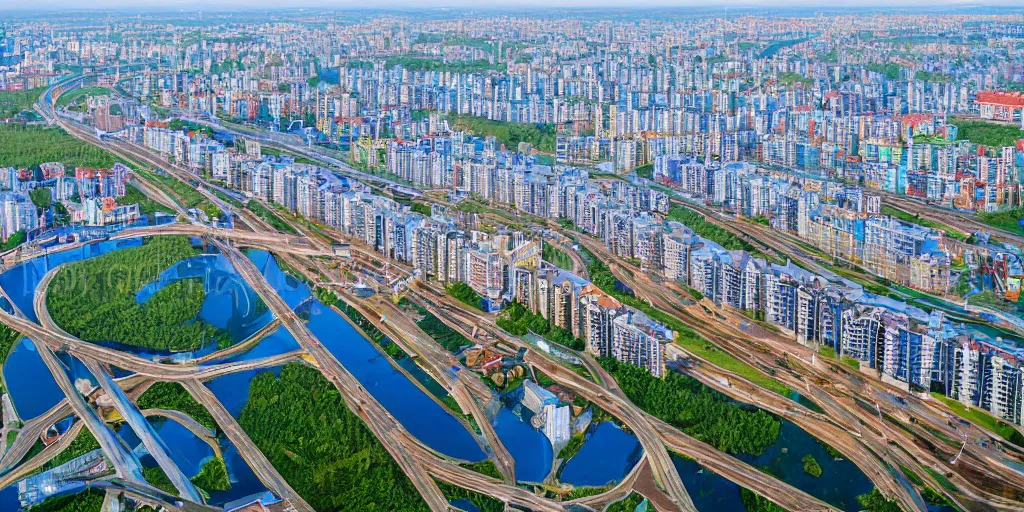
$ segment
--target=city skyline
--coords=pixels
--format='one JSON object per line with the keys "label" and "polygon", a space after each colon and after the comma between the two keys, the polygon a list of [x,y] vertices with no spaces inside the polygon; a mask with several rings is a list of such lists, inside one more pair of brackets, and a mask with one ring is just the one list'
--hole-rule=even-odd
{"label": "city skyline", "polygon": [[102,0],[69,11],[53,3],[7,14],[0,35],[0,510],[192,510],[282,512],[382,509],[422,512],[706,511],[1019,512],[1024,504],[1024,127],[1024,12],[1017,7],[939,3],[904,7],[751,3],[664,6],[591,2],[468,4],[304,7],[259,3],[139,5]]}
{"label": "city skyline", "polygon": [[644,0],[624,4],[621,0],[556,0],[550,3],[533,0],[501,0],[489,3],[486,8],[465,0],[390,0],[370,6],[345,0],[290,0],[283,4],[279,2],[242,2],[238,0],[228,0],[213,6],[194,0],[174,0],[159,3],[133,2],[126,0],[90,0],[86,2],[74,2],[63,0],[48,0],[30,5],[12,0],[0,0],[0,8],[14,11],[61,11],[124,10],[132,12],[167,12],[182,11],[187,13],[210,12],[243,12],[252,8],[285,11],[297,9],[323,10],[376,11],[398,9],[405,11],[421,9],[436,10],[469,8],[474,12],[502,11],[526,8],[540,13],[562,9],[579,10],[600,10],[623,9],[627,12],[653,9],[686,11],[696,9],[714,12],[735,9],[739,11],[770,9],[782,12],[797,10],[815,10],[823,12],[864,9],[873,10],[914,10],[918,12],[930,12],[945,10],[982,10],[999,7],[1008,8],[1021,8],[1020,4],[1012,0],[993,0],[982,2],[975,0],[900,0],[896,2],[885,2],[878,0],[839,0],[826,6],[811,0],[797,0],[786,2],[779,0],[725,0],[721,1],[699,0],[678,1],[670,0]]}

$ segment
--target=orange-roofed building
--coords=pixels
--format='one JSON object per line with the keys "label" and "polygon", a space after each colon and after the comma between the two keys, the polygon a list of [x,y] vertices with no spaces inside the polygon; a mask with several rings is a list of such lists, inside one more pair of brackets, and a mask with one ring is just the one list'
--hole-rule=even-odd
{"label": "orange-roofed building", "polygon": [[1018,92],[983,91],[978,93],[976,100],[979,106],[979,113],[981,118],[1010,122],[1021,123],[1022,117],[1022,112],[1024,112],[1024,93]]}

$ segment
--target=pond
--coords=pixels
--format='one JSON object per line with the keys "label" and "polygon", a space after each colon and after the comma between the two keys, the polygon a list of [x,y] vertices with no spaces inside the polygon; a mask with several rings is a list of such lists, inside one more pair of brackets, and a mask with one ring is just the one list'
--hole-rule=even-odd
{"label": "pond", "polygon": [[[185,279],[200,279],[206,296],[196,318],[226,331],[232,343],[241,342],[271,322],[274,316],[251,287],[237,272],[225,256],[218,254],[205,254],[178,261],[165,270],[155,279],[141,288],[136,294],[136,302],[143,303],[165,287]],[[219,349],[211,339],[200,349],[184,352],[173,352],[166,350],[146,349],[109,340],[94,343],[147,358],[171,356],[179,362],[213,353]]]}
{"label": "pond", "polygon": [[136,295],[136,300],[142,304],[164,287],[184,279],[198,278],[202,280],[206,296],[198,317],[216,327],[226,329],[232,341],[236,343],[245,339],[266,325],[273,319],[273,315],[249,284],[242,278],[224,256],[206,254],[179,261],[160,274],[157,279],[143,287]]}
{"label": "pond", "polygon": [[221,504],[266,491],[266,488],[243,458],[235,446],[222,436],[220,439],[221,443],[221,448],[231,484],[231,489],[224,491],[220,491],[211,493],[209,504]]}
{"label": "pond", "polygon": [[141,246],[142,238],[131,238],[122,240],[107,241],[92,243],[79,247],[45,255],[19,264],[0,274],[0,284],[11,299],[14,305],[30,320],[38,322],[33,306],[34,296],[37,285],[49,270],[61,264],[77,261],[101,255],[117,249]]}
{"label": "pond", "polygon": [[0,490],[0,510],[7,511],[18,511],[21,506],[18,496],[18,489],[17,484],[12,484]]}
{"label": "pond", "polygon": [[253,347],[245,351],[212,361],[210,365],[239,361],[250,361],[287,353],[300,349],[300,346],[288,330],[283,327],[277,327],[262,339]]}
{"label": "pond", "polygon": [[691,459],[672,454],[672,459],[678,473],[697,510],[703,512],[745,511],[740,495],[740,486],[725,478],[705,468]]}
{"label": "pond", "polygon": [[[152,416],[148,418],[157,435],[167,447],[167,451],[172,460],[188,478],[192,478],[200,472],[202,464],[214,456],[214,452],[211,446],[176,421],[164,417]],[[142,443],[136,433],[129,427],[123,427],[119,437],[133,450],[139,449]],[[155,461],[152,457],[147,455],[140,460],[146,466],[155,466]]]}
{"label": "pond", "polygon": [[532,427],[527,420],[522,419],[506,406],[499,409],[492,422],[493,426],[498,437],[515,461],[515,467],[516,479],[521,482],[542,483],[551,472],[554,453],[551,443],[545,435]]}
{"label": "pond", "polygon": [[469,501],[465,499],[458,499],[452,500],[448,503],[452,506],[458,509],[462,510],[466,512],[480,512],[480,509],[476,505]]}
{"label": "pond", "polygon": [[[212,447],[175,421],[164,418],[152,417],[152,423],[159,436],[171,447],[168,451],[172,459],[187,476],[192,477],[201,470],[202,463],[214,455]],[[218,441],[228,473],[231,488],[225,491],[210,492],[209,504],[217,505],[262,492],[267,490],[231,442],[221,435]],[[137,435],[127,424],[122,424],[117,435],[125,444],[133,449],[144,466],[149,467],[157,465],[154,459],[146,453],[145,449]],[[183,446],[173,446],[179,442],[184,442]]]}
{"label": "pond", "polygon": [[62,400],[65,396],[39,354],[33,341],[24,337],[9,355],[3,367],[3,375],[6,386],[19,417],[24,421],[38,416],[46,412]]}
{"label": "pond", "polygon": [[227,374],[208,381],[206,385],[232,416],[237,419],[248,400],[251,381],[257,374],[269,371],[279,376],[282,367],[279,367],[249,370]]}
{"label": "pond", "polygon": [[559,477],[560,482],[571,484],[577,487],[600,487],[620,480],[628,474],[639,460],[643,451],[642,446],[635,436],[612,422],[605,421],[588,431],[586,440],[576,455],[566,462]]}
{"label": "pond", "polygon": [[[759,456],[741,455],[737,458],[764,470],[787,483],[843,510],[859,510],[857,496],[871,492],[874,485],[855,464],[844,458],[837,458],[829,454],[827,448],[815,438],[791,422],[783,420],[779,438]],[[812,455],[822,469],[822,475],[816,478],[804,471],[802,458],[806,455]]]}

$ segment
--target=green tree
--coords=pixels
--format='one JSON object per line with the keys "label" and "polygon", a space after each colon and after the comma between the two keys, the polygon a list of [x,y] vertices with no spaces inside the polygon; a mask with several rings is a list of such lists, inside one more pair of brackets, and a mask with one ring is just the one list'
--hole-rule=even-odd
{"label": "green tree", "polygon": [[822,475],[823,471],[821,467],[815,458],[811,454],[807,454],[802,458],[803,468],[806,473],[814,477],[819,477]]}
{"label": "green tree", "polygon": [[403,471],[358,416],[352,413],[336,388],[316,369],[296,363],[289,363],[282,368],[279,377],[269,372],[259,374],[251,381],[248,400],[239,417],[239,424],[287,481],[316,511],[341,510],[356,506],[361,510],[374,511],[396,510],[425,511],[428,507]]}
{"label": "green tree", "polygon": [[51,204],[51,193],[49,188],[44,187],[40,187],[30,191],[29,196],[33,203],[39,208],[48,209]]}
{"label": "green tree", "polygon": [[614,377],[628,398],[643,410],[679,428],[684,432],[725,452],[733,454],[759,454],[776,441],[781,429],[781,421],[763,410],[738,404],[726,396],[704,385],[691,377],[675,372],[670,372],[662,378],[657,378],[645,370],[629,364],[620,363],[613,358],[601,358],[597,361]]}
{"label": "green tree", "polygon": [[458,300],[470,306],[478,309],[482,308],[482,297],[466,283],[459,281],[457,281],[445,287],[447,293]]}
{"label": "green tree", "polygon": [[52,281],[46,297],[46,305],[56,323],[71,334],[86,341],[113,341],[143,348],[174,351],[195,350],[211,340],[223,348],[232,343],[226,331],[197,318],[207,294],[199,278],[185,279],[169,284],[141,304],[136,299],[136,294],[171,265],[200,253],[185,236],[147,238],[142,246],[114,251],[104,255],[71,264],[61,269]]}

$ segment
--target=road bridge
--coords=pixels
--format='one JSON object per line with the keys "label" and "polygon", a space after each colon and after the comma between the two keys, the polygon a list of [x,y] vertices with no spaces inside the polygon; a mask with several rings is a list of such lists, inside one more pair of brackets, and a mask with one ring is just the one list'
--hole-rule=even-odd
{"label": "road bridge", "polygon": [[64,399],[42,415],[25,421],[17,437],[11,445],[7,447],[0,462],[0,475],[5,474],[24,459],[41,435],[54,423],[73,414],[73,410],[68,400]]}
{"label": "road bridge", "polygon": [[143,485],[147,485],[142,474],[142,466],[132,453],[126,450],[114,434],[86,401],[70,380],[61,362],[45,343],[36,341],[35,345],[38,353],[52,374],[54,379],[69,401],[76,415],[82,420],[98,442],[112,464],[118,476],[131,482]]}
{"label": "road bridge", "polygon": [[100,386],[113,403],[115,409],[129,425],[139,438],[146,449],[178,491],[180,497],[198,503],[203,502],[198,490],[170,457],[168,448],[133,402],[127,398],[123,391],[99,365],[93,361],[87,359],[84,364],[97,380]]}
{"label": "road bridge", "polygon": [[289,504],[298,512],[314,512],[313,508],[293,489],[277,471],[266,456],[259,449],[245,433],[235,419],[227,410],[210,390],[198,380],[184,380],[182,384],[192,397],[209,412],[226,436],[263,484],[278,496],[288,500]]}

